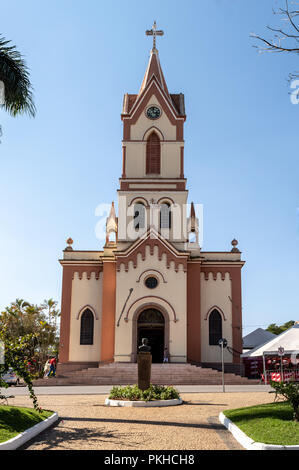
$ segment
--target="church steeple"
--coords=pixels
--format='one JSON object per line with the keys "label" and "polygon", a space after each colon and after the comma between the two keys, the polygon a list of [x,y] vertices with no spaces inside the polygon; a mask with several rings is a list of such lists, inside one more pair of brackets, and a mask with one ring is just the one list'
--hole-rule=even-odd
{"label": "church steeple", "polygon": [[165,33],[161,30],[157,30],[156,26],[156,22],[154,22],[152,29],[146,31],[146,36],[153,36],[153,46],[150,53],[150,57],[149,61],[143,80],[141,87],[139,91],[139,96],[151,80],[154,75],[168,97],[169,97],[169,94],[167,86],[162,70],[160,62],[159,57],[158,51],[156,47],[156,36],[161,36]]}
{"label": "church steeple", "polygon": [[[152,85],[159,89],[158,93],[166,102],[168,108],[170,104],[171,112],[176,119],[182,119],[185,121],[186,117],[185,113],[184,96],[182,93],[174,94],[169,93],[167,85],[160,62],[159,55],[156,45],[156,37],[164,35],[164,31],[156,29],[156,22],[154,22],[152,29],[146,31],[146,36],[153,36],[153,46],[150,52],[150,57],[142,83],[140,88],[138,94],[130,94],[126,93],[124,96],[122,111],[121,116],[122,120],[131,119],[131,117],[139,106],[140,103],[143,102],[144,95],[147,95],[148,90],[152,88]],[[130,136],[126,132],[128,128],[124,124],[124,141]],[[177,137],[179,140],[183,140],[183,135],[180,131]]]}

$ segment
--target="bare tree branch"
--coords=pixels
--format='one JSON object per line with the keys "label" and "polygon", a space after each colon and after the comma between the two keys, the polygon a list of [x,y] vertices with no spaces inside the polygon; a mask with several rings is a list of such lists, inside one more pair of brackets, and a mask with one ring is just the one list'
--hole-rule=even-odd
{"label": "bare tree branch", "polygon": [[[270,47],[264,48],[260,48],[260,46],[254,46],[261,50],[275,51],[278,52],[284,52],[299,53],[299,48],[293,48],[295,47],[290,48],[282,47],[283,46],[276,44],[273,40],[272,42],[265,39],[261,37],[254,34],[251,34],[251,36],[263,42]],[[280,42],[280,40],[283,38],[278,38]]]}
{"label": "bare tree branch", "polygon": [[[299,15],[299,10],[297,9],[290,10],[289,5],[289,1],[285,0],[286,6],[285,8],[279,8],[278,11],[273,10],[273,14],[282,16],[282,20],[287,22],[290,29],[290,31],[277,27],[278,28],[267,26],[267,27],[271,32],[275,33],[274,37],[270,39],[265,38],[255,34],[250,35],[262,43],[263,43],[264,47],[257,45],[253,45],[261,52],[271,52],[280,53],[284,52],[288,53],[299,54],[299,24],[296,24],[296,19]],[[288,75],[290,80],[299,77],[299,72],[297,72]]]}

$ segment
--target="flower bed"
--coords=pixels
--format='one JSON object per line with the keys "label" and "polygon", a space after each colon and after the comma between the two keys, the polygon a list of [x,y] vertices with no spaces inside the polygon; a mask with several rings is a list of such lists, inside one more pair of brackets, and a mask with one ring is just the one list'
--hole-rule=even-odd
{"label": "flower bed", "polygon": [[117,386],[113,387],[111,391],[109,396],[109,400],[130,401],[142,401],[146,402],[158,400],[179,400],[180,398],[179,392],[172,386],[159,386],[151,384],[147,390],[143,391],[139,389],[137,385],[131,386]]}

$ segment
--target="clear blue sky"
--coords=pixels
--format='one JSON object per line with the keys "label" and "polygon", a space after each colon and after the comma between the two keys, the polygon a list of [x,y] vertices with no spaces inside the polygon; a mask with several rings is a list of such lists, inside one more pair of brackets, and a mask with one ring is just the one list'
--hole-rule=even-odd
{"label": "clear blue sky", "polygon": [[185,130],[185,173],[188,179],[189,199],[204,206],[204,251],[225,251],[231,249],[230,242],[235,237],[246,263],[243,269],[243,313],[244,333],[273,322],[282,323],[291,319],[299,320],[298,251],[299,230],[298,149],[299,106],[291,104],[287,79],[289,73],[298,70],[298,55],[257,54],[250,32],[268,34],[265,26],[279,24],[272,12],[272,7],[283,5],[283,1],[237,0],[139,1],[55,0],[49,2],[13,0],[1,4],[0,32],[14,43],[26,57],[35,91],[37,118],[19,117],[14,119],[0,111],[3,135],[0,147],[1,175],[1,230],[0,309],[18,297],[37,303],[49,297],[61,301],[61,267],[58,262],[69,236],[73,237],[75,249],[101,250],[102,244],[95,235],[97,205],[115,200],[122,163],[121,148],[122,130],[120,117],[123,93],[137,93],[148,61],[151,40],[143,34],[155,21],[166,33],[158,42],[161,62],[170,91],[185,93],[187,119]]}

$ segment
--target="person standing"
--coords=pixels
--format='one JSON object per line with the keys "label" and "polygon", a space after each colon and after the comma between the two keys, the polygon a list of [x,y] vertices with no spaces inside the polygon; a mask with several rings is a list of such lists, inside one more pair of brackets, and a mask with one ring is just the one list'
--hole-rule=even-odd
{"label": "person standing", "polygon": [[168,349],[166,347],[164,350],[163,363],[168,363],[169,361]]}
{"label": "person standing", "polygon": [[49,373],[50,369],[50,362],[49,358],[48,358],[45,364],[44,369],[44,377],[47,377]]}
{"label": "person standing", "polygon": [[56,372],[56,358],[55,356],[51,358],[49,362],[50,362],[50,369],[48,375],[48,377],[50,377],[52,372],[52,376],[54,376],[55,378]]}

